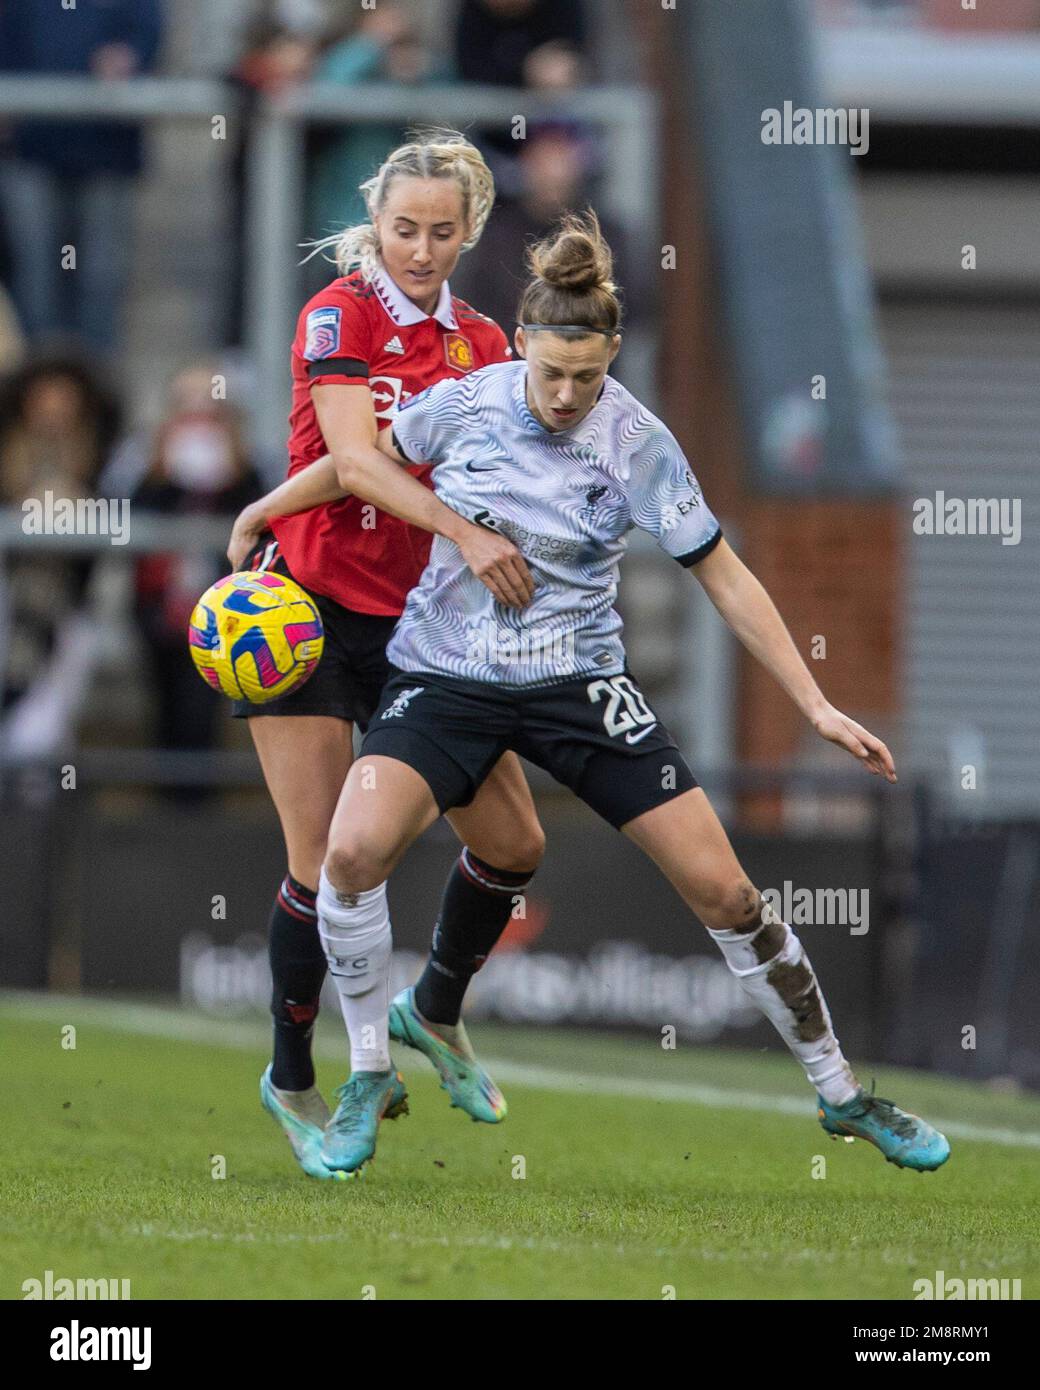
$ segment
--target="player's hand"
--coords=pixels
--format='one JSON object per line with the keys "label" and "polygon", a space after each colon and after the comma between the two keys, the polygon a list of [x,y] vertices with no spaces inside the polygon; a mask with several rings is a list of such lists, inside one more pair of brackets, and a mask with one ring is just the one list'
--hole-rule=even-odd
{"label": "player's hand", "polygon": [[232,572],[238,572],[243,568],[250,553],[255,549],[261,535],[268,529],[266,518],[262,512],[258,512],[253,504],[249,504],[239,515],[234,524],[227,550],[227,556],[230,563]]}
{"label": "player's hand", "polygon": [[892,784],[898,780],[890,751],[885,744],[856,722],[829,704],[813,721],[813,727],[822,737],[844,748],[860,760],[871,773],[884,776]]}
{"label": "player's hand", "polygon": [[523,555],[512,542],[488,528],[471,523],[457,542],[464,559],[472,572],[492,593],[498,602],[513,608],[524,608],[534,595],[535,585]]}

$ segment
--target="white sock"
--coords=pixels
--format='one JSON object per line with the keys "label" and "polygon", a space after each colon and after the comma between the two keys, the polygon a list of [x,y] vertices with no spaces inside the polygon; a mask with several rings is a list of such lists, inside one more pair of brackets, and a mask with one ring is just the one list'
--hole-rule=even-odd
{"label": "white sock", "polygon": [[350,1040],[351,1071],[385,1072],[391,1069],[388,1027],[389,986],[392,941],[385,882],[374,889],[355,894],[339,893],[321,869],[317,902],[319,929]]}
{"label": "white sock", "polygon": [[840,1105],[852,1099],[860,1088],[834,1033],[827,1005],[801,942],[763,899],[760,924],[754,931],[708,930],[745,992],[772,1023],[792,1053],[801,1062],[810,1083],[830,1104]]}

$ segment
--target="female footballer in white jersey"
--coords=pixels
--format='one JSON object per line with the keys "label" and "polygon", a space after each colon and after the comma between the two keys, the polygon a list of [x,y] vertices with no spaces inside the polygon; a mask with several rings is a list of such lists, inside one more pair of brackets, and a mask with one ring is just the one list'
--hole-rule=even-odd
{"label": "female footballer in white jersey", "polygon": [[[751,884],[703,790],[627,669],[614,602],[626,531],[638,525],[693,574],[745,646],[769,670],[822,737],[846,749],[872,772],[895,781],[893,761],[883,742],[828,703],[810,674],[767,593],[729,547],[674,436],[606,371],[620,348],[620,310],[611,276],[611,256],[594,215],[566,220],[558,233],[533,249],[515,342],[519,358],[428,389],[399,411],[379,448],[398,463],[429,462],[441,504],[430,560],[386,649],[396,672],[386,686],[334,815],[318,897],[320,918],[343,942],[344,955],[390,935],[383,884],[412,842],[443,812],[469,803],[505,749],[519,753],[543,767],[646,852],[705,926],[747,995],[772,1022],[817,1092],[819,1120],[828,1132],[870,1140],[897,1166],[936,1169],[949,1155],[948,1141],[926,1122],[863,1090],[842,1053],[819,985],[800,941]],[[340,486],[427,525],[418,514],[420,485],[388,462],[337,470],[335,459],[317,462],[264,501],[269,513],[327,500]],[[373,1152],[378,1113],[335,1115],[326,1132],[324,1160],[349,1172]],[[453,537],[474,520],[515,544],[479,578],[468,567]],[[414,1024],[409,990],[391,1005],[391,1033],[408,1041]],[[534,578],[532,599],[517,591],[517,564]],[[389,1106],[401,1084],[391,1070],[383,1078]]]}

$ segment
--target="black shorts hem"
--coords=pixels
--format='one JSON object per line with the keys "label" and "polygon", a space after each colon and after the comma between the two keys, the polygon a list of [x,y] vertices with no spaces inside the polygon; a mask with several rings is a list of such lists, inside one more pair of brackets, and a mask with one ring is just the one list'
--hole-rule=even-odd
{"label": "black shorts hem", "polygon": [[[592,754],[573,790],[580,799],[618,831],[637,817],[670,801],[699,785],[680,750],[674,745],[633,758],[606,750]],[[666,765],[675,767],[676,787],[660,786],[660,769]]]}
{"label": "black shorts hem", "polygon": [[293,707],[283,704],[281,700],[275,700],[268,705],[243,701],[233,702],[232,717],[238,719],[245,719],[266,715],[278,717],[305,717],[309,716],[337,718],[345,722],[360,723],[364,717],[337,706]]}
{"label": "black shorts hem", "polygon": [[442,815],[452,809],[470,805],[481,783],[422,731],[412,728],[380,726],[372,729],[366,735],[358,756],[386,756],[402,762],[420,775],[427,784]]}

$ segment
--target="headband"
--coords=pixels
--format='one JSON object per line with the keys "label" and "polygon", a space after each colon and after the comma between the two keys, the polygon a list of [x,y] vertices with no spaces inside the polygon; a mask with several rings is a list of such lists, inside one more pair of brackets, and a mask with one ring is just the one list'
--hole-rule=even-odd
{"label": "headband", "polygon": [[558,333],[563,335],[572,334],[576,336],[590,334],[601,334],[611,339],[618,334],[620,330],[614,329],[572,324],[565,324],[561,325],[540,323],[524,323],[520,325],[526,332],[535,331],[546,331]]}

